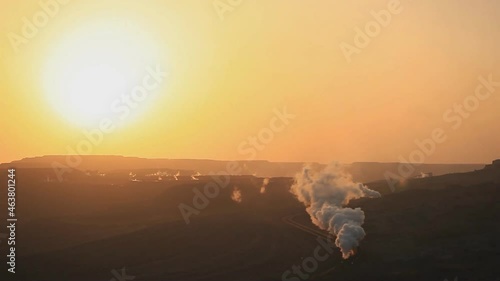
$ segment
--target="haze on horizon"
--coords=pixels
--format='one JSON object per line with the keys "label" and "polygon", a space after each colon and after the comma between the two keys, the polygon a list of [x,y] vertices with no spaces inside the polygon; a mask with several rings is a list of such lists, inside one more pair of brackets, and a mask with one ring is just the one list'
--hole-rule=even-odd
{"label": "haze on horizon", "polygon": [[[414,141],[430,138],[437,127],[447,136],[424,161],[428,163],[488,163],[500,157],[500,133],[498,129],[500,94],[500,87],[472,111],[458,114],[455,107],[475,93],[481,76],[500,82],[500,2],[492,0],[466,1],[401,1],[401,13],[392,15],[390,23],[348,62],[339,45],[343,42],[353,44],[357,27],[362,28],[373,19],[371,12],[386,9],[389,1],[320,1],[313,3],[298,1],[244,1],[220,19],[211,1],[118,1],[74,1],[63,4],[54,16],[15,52],[8,34],[21,34],[24,17],[31,19],[40,10],[39,1],[4,1],[0,22],[3,38],[0,42],[1,65],[0,72],[1,163],[33,156],[65,154],[85,137],[83,131],[96,129],[102,113],[114,99],[102,98],[109,92],[128,92],[158,65],[166,74],[146,99],[130,112],[126,119],[91,150],[94,155],[123,155],[149,158],[242,160],[246,159],[329,163],[333,160],[345,163],[361,161],[398,162],[400,154],[406,158],[418,148]],[[268,127],[283,108],[295,117],[283,123],[276,121],[280,131],[274,130],[272,140],[252,152],[242,143]]]}

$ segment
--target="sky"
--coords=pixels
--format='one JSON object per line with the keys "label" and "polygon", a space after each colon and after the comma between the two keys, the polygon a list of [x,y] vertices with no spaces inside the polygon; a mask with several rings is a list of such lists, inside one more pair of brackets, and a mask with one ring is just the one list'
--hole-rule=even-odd
{"label": "sky", "polygon": [[307,1],[289,0],[126,1],[71,0],[11,1],[1,0],[0,23],[0,128],[1,162],[43,155],[86,154],[134,156],[156,158],[293,161],[315,162],[400,161],[435,163],[488,163],[500,156],[500,131],[498,127],[500,99],[500,66],[500,2],[492,0],[395,1]]}

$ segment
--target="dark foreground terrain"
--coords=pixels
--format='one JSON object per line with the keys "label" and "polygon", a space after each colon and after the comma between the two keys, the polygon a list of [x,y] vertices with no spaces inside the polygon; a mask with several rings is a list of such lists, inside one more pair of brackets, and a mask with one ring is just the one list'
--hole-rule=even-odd
{"label": "dark foreground terrain", "polygon": [[[32,281],[55,280],[87,281],[128,280],[143,281],[164,280],[336,280],[455,280],[500,280],[500,167],[491,167],[475,172],[409,180],[391,192],[385,182],[375,182],[368,185],[382,192],[384,197],[377,199],[361,199],[350,203],[354,207],[362,207],[366,216],[364,227],[367,234],[355,257],[343,261],[337,248],[332,252],[316,239],[325,235],[311,224],[303,206],[288,192],[293,180],[289,178],[272,178],[264,194],[259,193],[265,179],[249,176],[232,177],[218,195],[208,200],[208,205],[191,216],[187,225],[179,210],[180,203],[193,207],[194,188],[202,191],[207,183],[214,182],[210,177],[180,177],[176,180],[152,180],[147,177],[132,181],[121,173],[102,175],[90,173],[59,182],[35,176],[44,173],[38,168],[17,169],[17,208],[16,275],[8,274],[5,259],[7,244],[2,241],[0,248],[2,265],[0,280],[21,280]],[[303,263],[313,257],[317,247],[328,259],[317,262],[314,270],[304,271]],[[236,188],[241,190],[241,203],[233,201],[231,196]],[[300,266],[301,274],[292,273],[294,265]],[[6,182],[6,173],[2,171],[2,182]],[[151,172],[135,171],[137,175]],[[5,190],[2,189],[1,198],[5,198]],[[2,199],[2,210],[7,207]]]}

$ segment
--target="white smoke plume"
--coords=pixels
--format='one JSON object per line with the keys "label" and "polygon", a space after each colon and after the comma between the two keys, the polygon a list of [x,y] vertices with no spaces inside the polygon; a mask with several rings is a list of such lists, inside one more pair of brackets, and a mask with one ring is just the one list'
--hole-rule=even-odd
{"label": "white smoke plume", "polygon": [[269,178],[265,178],[263,181],[263,183],[260,189],[260,193],[263,194],[266,192],[266,189],[270,181],[270,179]]}
{"label": "white smoke plume", "polygon": [[344,207],[350,200],[365,197],[376,198],[382,196],[378,192],[371,190],[362,184],[353,182],[351,176],[345,173],[339,164],[334,163],[329,165],[320,172],[315,172],[311,167],[307,166],[303,168],[302,172],[296,175],[294,184],[291,188],[291,192],[307,207],[306,210],[310,216],[313,223],[320,228],[327,231],[336,236],[335,244],[341,250],[344,260],[353,255],[360,242],[365,236],[365,230],[361,227],[364,222],[365,216],[363,211],[359,208],[348,208]]}
{"label": "white smoke plume", "polygon": [[238,187],[234,187],[231,197],[232,200],[238,203],[241,203],[242,201],[242,195],[241,191]]}

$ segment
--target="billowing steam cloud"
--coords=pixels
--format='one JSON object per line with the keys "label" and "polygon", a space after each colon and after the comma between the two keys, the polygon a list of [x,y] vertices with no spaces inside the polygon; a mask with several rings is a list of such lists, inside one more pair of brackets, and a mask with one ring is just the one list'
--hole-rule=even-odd
{"label": "billowing steam cloud", "polygon": [[270,179],[269,178],[265,178],[263,181],[263,183],[260,189],[260,193],[263,194],[266,192],[266,189],[270,181]]}
{"label": "billowing steam cloud", "polygon": [[301,173],[297,174],[294,185],[291,187],[291,191],[297,198],[301,202],[307,207],[306,210],[311,217],[312,222],[320,228],[327,231],[336,236],[335,244],[341,250],[344,260],[353,255],[360,242],[365,237],[365,231],[361,226],[364,222],[364,212],[359,208],[354,209],[344,207],[350,200],[365,197],[377,198],[381,196],[378,192],[371,190],[362,184],[353,182],[351,176],[345,173],[339,164],[334,163],[328,166],[323,170],[319,172],[313,171],[311,167],[305,166]]}
{"label": "billowing steam cloud", "polygon": [[238,203],[241,203],[242,201],[242,195],[241,190],[237,187],[236,186],[233,190],[231,197],[232,200]]}

